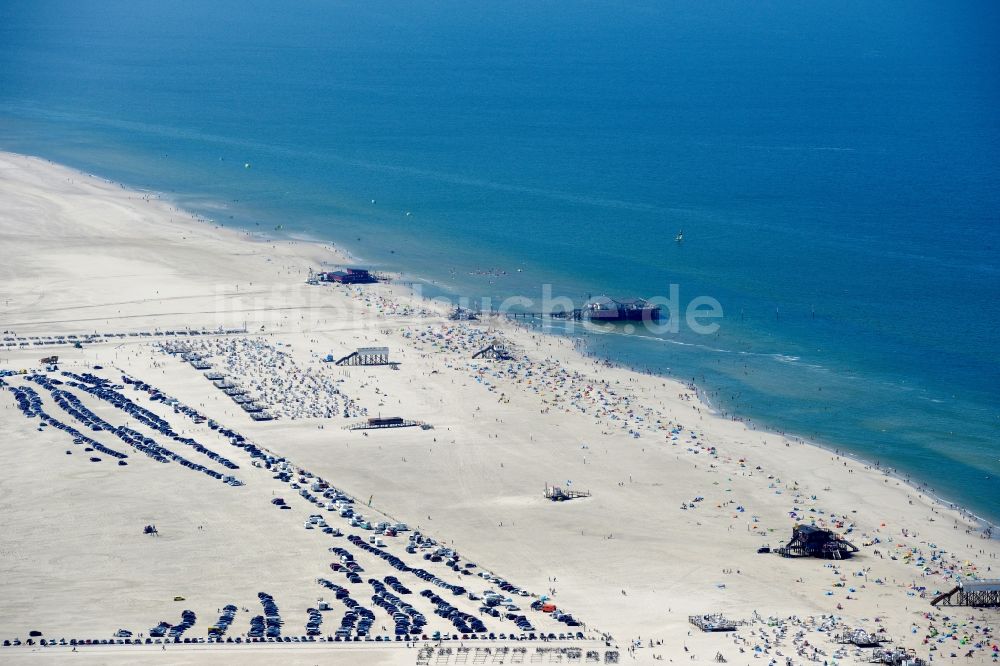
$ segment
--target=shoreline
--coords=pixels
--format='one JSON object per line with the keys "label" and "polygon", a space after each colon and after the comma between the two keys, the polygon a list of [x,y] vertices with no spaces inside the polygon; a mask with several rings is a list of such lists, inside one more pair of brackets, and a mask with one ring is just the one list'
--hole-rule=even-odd
{"label": "shoreline", "polygon": [[[625,369],[635,373],[664,378],[694,390],[701,404],[708,412],[719,418],[741,423],[753,430],[783,438],[852,460],[897,481],[904,483],[915,491],[926,495],[942,508],[960,512],[979,525],[981,529],[989,532],[989,539],[1000,540],[1000,521],[994,523],[988,518],[980,515],[961,504],[942,496],[919,481],[901,472],[896,467],[884,467],[876,461],[869,460],[862,454],[840,448],[839,445],[810,438],[760,425],[752,419],[738,414],[725,412],[714,405],[705,392],[696,382],[685,381],[676,376],[654,372],[578,350],[582,356],[593,359],[609,367]],[[577,339],[572,336],[545,330],[544,324],[537,324],[537,329],[541,334],[573,340]],[[511,320],[510,325],[524,327],[527,331],[532,324]]]}
{"label": "shoreline", "polygon": [[[907,485],[917,492],[927,495],[940,507],[962,513],[988,533],[991,539],[1000,540],[1000,519],[994,522],[961,504],[937,493],[923,482],[907,476],[894,467],[884,467],[860,453],[843,449],[838,444],[800,436],[794,433],[760,426],[748,415],[724,412],[713,404],[702,387],[669,374],[652,372],[628,364],[576,350],[583,358],[591,358],[607,366],[625,369],[635,373],[666,379],[694,390],[702,406],[710,413],[720,418],[742,423],[754,430],[780,437],[852,460]],[[187,216],[195,223],[247,237],[259,243],[300,243],[334,253],[336,259],[330,262],[334,266],[365,262],[364,258],[354,254],[336,239],[324,239],[309,233],[284,234],[244,227],[238,224],[228,225],[199,213],[188,211],[170,194],[147,187],[139,188],[92,173],[69,167],[42,157],[17,153],[6,153],[68,169],[105,183],[144,194],[168,205],[180,215]],[[440,302],[431,297],[416,294],[412,287],[391,282],[385,284],[411,298],[419,298],[425,307],[432,304],[440,306]],[[429,285],[455,299],[462,299],[462,295],[433,281],[410,272],[411,281]],[[583,340],[571,334],[563,334],[545,330],[544,322],[534,326],[542,334],[570,340]],[[532,330],[533,324],[506,319],[511,326]]]}
{"label": "shoreline", "polygon": [[[898,643],[925,652],[915,640],[942,621],[928,596],[962,578],[990,576],[999,551],[965,512],[904,480],[821,444],[759,429],[755,423],[725,418],[691,384],[588,355],[570,337],[497,317],[471,323],[448,321],[443,306],[402,285],[341,286],[304,284],[306,270],[335,255],[335,244],[260,238],[195,217],[153,194],[134,196],[120,184],[31,157],[0,155],[0,197],[9,204],[0,232],[12,249],[12,269],[0,286],[26,335],[68,333],[84,308],[103,331],[170,329],[243,324],[247,333],[224,336],[171,336],[207,353],[222,372],[257,392],[279,420],[257,424],[199,373],[156,349],[157,336],[124,338],[59,349],[60,364],[77,373],[128,374],[234,428],[264,448],[320,475],[380,513],[397,517],[535,593],[543,592],[619,641],[657,641],[656,654],[680,657],[680,643],[698,650],[704,664],[722,647],[707,635],[690,636],[688,616],[721,610],[734,617],[801,618],[809,642],[833,651],[829,627],[864,626],[875,616]],[[199,475],[131,457],[127,467],[110,469],[63,455],[57,434],[36,428],[7,401],[0,402],[0,419],[11,426],[0,497],[26,497],[40,474],[56,477],[34,512],[4,511],[4,529],[17,536],[0,572],[11,584],[12,602],[0,619],[7,633],[38,626],[76,636],[115,626],[148,627],[171,615],[169,599],[178,594],[205,619],[228,599],[246,605],[245,594],[269,588],[296,621],[315,600],[314,576],[328,569],[328,555],[312,546],[316,533],[280,519],[312,509],[293,496],[296,512],[277,512],[267,504],[277,491],[271,473],[241,465],[245,488],[217,490]],[[811,523],[847,534],[862,549],[856,560],[833,563],[758,555],[759,546],[783,544],[792,525]],[[393,370],[335,367],[322,357],[384,344],[400,364]],[[413,418],[434,427],[364,432],[339,427],[374,414]],[[470,354],[498,337],[511,343],[517,358],[505,363],[475,362]],[[555,504],[541,497],[543,483],[588,491],[585,499]],[[40,349],[6,347],[5,367],[36,368]],[[60,544],[99,543],[68,565]],[[153,521],[167,536],[153,545],[133,529]],[[43,526],[67,512],[74,517],[65,534],[51,535]],[[219,435],[197,424],[182,426],[211,447]],[[125,514],[110,522],[99,520],[108,501]],[[118,592],[97,604],[87,585]],[[71,619],[58,612],[68,602],[86,610]],[[83,571],[94,573],[71,585],[59,581],[66,566],[75,581]],[[154,402],[149,405],[170,423],[178,414]],[[740,634],[736,644],[753,649],[754,635]],[[229,566],[225,554],[236,548],[241,566]],[[205,581],[188,581],[190,569],[204,571]],[[157,577],[142,576],[146,562],[155,563]]]}
{"label": "shoreline", "polygon": [[[724,412],[712,403],[704,389],[695,382],[690,383],[673,375],[644,370],[626,363],[620,363],[607,358],[578,351],[582,356],[594,359],[611,367],[617,367],[641,374],[664,378],[681,385],[690,386],[696,393],[701,404],[710,413],[720,418],[729,419],[746,424],[755,430],[781,437],[837,455],[842,456],[881,472],[890,478],[903,482],[914,490],[927,495],[941,507],[961,512],[980,525],[981,529],[990,531],[990,538],[1000,540],[1000,518],[995,523],[962,505],[943,496],[893,467],[886,468],[859,453],[842,449],[837,444],[804,437],[791,432],[760,426],[752,418],[736,413]],[[289,240],[320,245],[332,244],[344,253],[344,262],[365,263],[331,240],[324,240],[317,237],[270,236],[265,232],[259,232],[267,239],[278,241]],[[431,285],[457,299],[465,297],[416,274],[410,273],[412,280]],[[570,334],[563,335],[546,329],[545,323],[537,323],[536,328],[541,334],[573,340],[582,339]],[[533,324],[508,319],[511,325],[530,330]],[[413,292],[409,288],[389,282],[392,287]],[[433,298],[419,296],[427,304],[435,302]]]}

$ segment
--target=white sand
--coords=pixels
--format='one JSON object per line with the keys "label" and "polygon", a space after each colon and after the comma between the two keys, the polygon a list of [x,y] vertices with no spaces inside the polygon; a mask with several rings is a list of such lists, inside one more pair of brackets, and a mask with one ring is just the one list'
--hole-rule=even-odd
{"label": "white sand", "polygon": [[[986,662],[995,639],[963,658],[999,613],[958,607],[939,612],[928,604],[935,591],[952,588],[955,574],[1000,578],[997,542],[981,538],[974,524],[892,477],[821,449],[714,416],[679,382],[600,366],[575,352],[568,341],[533,334],[501,321],[455,325],[390,285],[355,288],[304,285],[308,270],[344,261],[329,244],[266,240],[199,221],[152,196],[34,158],[0,153],[1,329],[25,336],[246,326],[253,341],[286,352],[297,368],[260,370],[295,384],[305,373],[334,382],[369,415],[398,415],[434,424],[434,430],[346,431],[359,417],[282,419],[256,424],[189,365],[154,348],[163,337],[129,337],[83,346],[0,348],[0,369],[40,369],[39,357],[58,353],[61,371],[90,372],[119,381],[121,370],[183,401],[393,517],[458,550],[467,559],[537,594],[545,594],[586,623],[589,637],[607,631],[627,662],[675,659],[710,663],[719,651],[732,663],[750,663],[755,645],[768,651],[758,659],[805,662],[803,640],[832,656],[838,648],[819,627],[832,614],[831,625],[878,629],[924,658]],[[216,433],[127,388],[124,394],[168,419],[176,429],[237,462],[244,487],[232,488],[178,465],[155,463],[105,432],[98,440],[130,454],[128,467],[89,463],[63,432],[41,431],[17,410],[11,392],[0,390],[0,453],[0,641],[41,629],[46,638],[107,638],[120,627],[143,633],[160,621],[178,622],[184,608],[195,610],[199,621],[187,636],[201,636],[227,602],[241,608],[229,635],[245,634],[262,590],[276,596],[289,635],[303,635],[306,611],[325,592],[314,581],[322,576],[352,588],[352,596],[367,603],[370,585],[349,585],[328,568],[327,545],[351,545],[302,528],[313,508]],[[348,663],[416,663],[415,648],[317,644],[308,646],[87,647],[75,660],[107,664],[162,657],[163,663],[278,663],[313,663],[329,655]],[[759,545],[783,546],[795,522],[814,520],[847,535],[862,551],[850,560],[836,563],[755,554]],[[529,386],[523,369],[493,376],[508,364],[479,363],[481,384],[468,357],[491,327],[513,342],[535,370]],[[688,615],[722,611],[731,619],[798,617],[779,645],[766,621],[742,627],[738,634],[702,634],[688,624]],[[317,359],[372,345],[387,345],[400,368],[336,368]],[[0,663],[59,659],[69,648],[0,648]],[[481,593],[489,584],[413,557],[412,563]],[[592,492],[592,496],[562,504],[541,498],[546,482]],[[125,414],[91,396],[83,402],[114,425],[126,422]],[[528,613],[539,629],[567,630],[541,613]],[[974,640],[923,641],[932,628]],[[332,633],[344,609],[335,603],[322,628]],[[375,558],[362,576],[396,573]],[[422,597],[430,629],[447,627]],[[278,512],[268,501],[280,493],[294,510]],[[864,662],[869,652],[848,650],[839,660]],[[156,523],[162,537],[141,535],[147,523]],[[623,417],[628,409],[646,416],[644,424]],[[46,398],[50,414],[72,421]],[[404,579],[415,592],[433,585]],[[398,536],[387,549],[404,557]],[[194,461],[195,452],[163,442]],[[669,431],[678,423],[685,428],[675,441]],[[376,629],[389,619],[376,608]],[[286,414],[302,399],[289,395]],[[634,638],[644,647],[627,652]]]}

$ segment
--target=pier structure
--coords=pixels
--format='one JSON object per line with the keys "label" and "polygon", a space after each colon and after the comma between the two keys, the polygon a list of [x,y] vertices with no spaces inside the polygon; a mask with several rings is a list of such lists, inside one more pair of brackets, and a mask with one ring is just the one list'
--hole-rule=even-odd
{"label": "pier structure", "polygon": [[662,310],[660,306],[650,304],[647,300],[639,298],[622,299],[618,300],[607,297],[597,297],[588,301],[584,307],[566,310],[509,312],[488,312],[492,315],[502,314],[507,317],[514,319],[524,319],[547,318],[577,321],[613,322],[630,322],[657,321],[661,319]]}
{"label": "pier structure", "polygon": [[947,606],[963,606],[983,608],[988,607],[1000,607],[1000,579],[985,579],[983,580],[963,580],[954,588],[935,597],[931,602],[932,606],[942,605]]}

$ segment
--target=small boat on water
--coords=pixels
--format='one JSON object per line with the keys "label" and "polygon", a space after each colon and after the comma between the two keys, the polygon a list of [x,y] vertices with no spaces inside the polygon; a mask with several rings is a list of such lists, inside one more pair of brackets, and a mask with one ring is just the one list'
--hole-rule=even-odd
{"label": "small boat on water", "polygon": [[679,243],[683,242],[684,239],[684,235],[683,230],[680,230],[675,237],[675,242]]}

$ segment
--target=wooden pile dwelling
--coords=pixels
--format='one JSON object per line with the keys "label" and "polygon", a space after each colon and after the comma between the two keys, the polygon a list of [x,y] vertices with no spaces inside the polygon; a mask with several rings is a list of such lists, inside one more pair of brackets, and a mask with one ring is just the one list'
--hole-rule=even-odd
{"label": "wooden pile dwelling", "polygon": [[857,547],[831,531],[811,525],[798,525],[793,528],[793,535],[787,545],[774,551],[784,557],[815,557],[829,559],[844,559],[859,551]]}
{"label": "wooden pile dwelling", "polygon": [[989,607],[1000,607],[1000,579],[986,579],[982,580],[968,580],[962,581],[954,588],[938,596],[930,602],[933,606],[942,605],[950,606]]}
{"label": "wooden pile dwelling", "polygon": [[424,424],[418,421],[410,420],[399,417],[371,417],[364,421],[348,426],[349,430],[377,429],[388,428],[414,427],[417,426],[427,429]]}
{"label": "wooden pile dwelling", "polygon": [[844,632],[837,637],[837,642],[841,644],[850,644],[862,648],[868,648],[879,647],[883,642],[887,642],[888,639],[881,638],[861,628],[858,628],[851,631]]}
{"label": "wooden pile dwelling", "polygon": [[324,281],[345,284],[370,284],[378,281],[377,277],[367,269],[356,267],[348,267],[341,271],[334,271],[321,274]]}
{"label": "wooden pile dwelling", "polygon": [[513,359],[513,356],[507,346],[494,340],[493,343],[473,354],[472,358],[475,359],[481,358],[504,361]]}
{"label": "wooden pile dwelling", "polygon": [[886,664],[890,666],[926,666],[926,662],[918,657],[913,650],[906,650],[902,648],[889,649],[885,648],[876,648],[873,652],[872,656],[869,660],[869,663],[875,663]]}
{"label": "wooden pile dwelling", "polygon": [[398,363],[394,363],[389,360],[389,351],[388,347],[367,347],[365,348],[359,348],[355,351],[335,361],[335,365],[342,366],[367,366],[398,365]]}
{"label": "wooden pile dwelling", "polygon": [[590,491],[581,491],[563,488],[546,484],[543,496],[548,500],[559,502],[591,496]]}
{"label": "wooden pile dwelling", "polygon": [[555,319],[611,323],[620,322],[656,322],[661,319],[662,308],[641,298],[615,299],[603,296],[589,300],[583,307],[565,310],[555,310],[547,312],[502,312],[505,316],[515,319],[531,319],[548,317]]}
{"label": "wooden pile dwelling", "polygon": [[639,298],[617,300],[606,297],[599,297],[589,302],[583,312],[584,317],[593,321],[607,321],[611,322],[628,321],[658,321],[661,313],[660,307],[649,304],[646,300]]}
{"label": "wooden pile dwelling", "polygon": [[737,631],[738,623],[727,619],[720,614],[707,614],[705,615],[689,616],[689,622],[700,629],[705,632],[720,632]]}
{"label": "wooden pile dwelling", "polygon": [[450,313],[448,318],[453,321],[476,321],[480,318],[475,311],[466,308],[456,307],[455,310]]}

